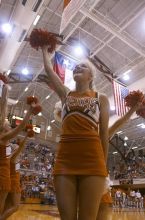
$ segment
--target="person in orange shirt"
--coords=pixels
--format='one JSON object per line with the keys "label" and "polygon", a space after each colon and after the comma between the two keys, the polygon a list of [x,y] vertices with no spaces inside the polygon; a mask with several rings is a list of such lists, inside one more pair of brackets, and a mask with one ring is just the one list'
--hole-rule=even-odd
{"label": "person in orange shirt", "polygon": [[50,57],[47,51],[48,47],[46,46],[42,48],[45,69],[51,84],[61,100],[63,106],[62,115],[63,115],[62,124],[61,139],[59,143],[54,169],[54,181],[56,192],[57,203],[60,214],[62,220],[73,220],[75,219],[92,220],[96,219],[101,198],[105,182],[105,177],[107,176],[106,161],[108,150],[108,132],[109,110],[109,105],[108,98],[103,94],[94,91],[92,86],[93,82],[93,77],[95,74],[95,68],[92,63],[87,60],[80,62],[75,68],[73,72],[73,77],[76,83],[76,87],[75,91],[68,91],[52,68]]}
{"label": "person in orange shirt", "polygon": [[7,109],[7,97],[8,89],[7,85],[3,85],[2,97],[0,99],[0,107],[1,115],[0,122],[1,120],[0,127],[0,171],[0,212],[0,216],[2,215],[5,203],[8,193],[9,192],[11,188],[10,173],[10,160],[11,148],[7,145],[9,144],[9,140],[15,137],[25,126],[31,115],[33,111],[33,107],[31,106],[30,106],[28,111],[21,124],[14,129],[12,130],[10,130],[10,128],[6,121],[5,121]]}
{"label": "person in orange shirt", "polygon": [[[103,194],[100,204],[98,213],[97,218],[96,220],[105,220],[109,219],[110,214],[112,205],[112,199],[110,190],[110,186],[108,184],[108,187],[107,192]],[[134,107],[130,108],[128,112],[123,116],[119,118],[119,119],[115,121],[113,125],[109,127],[109,137],[112,137],[117,130],[127,122],[135,111],[140,107],[140,103],[137,103]],[[54,113],[54,117],[57,121],[61,122],[61,115],[62,107],[61,102],[57,102],[55,106]]]}
{"label": "person in orange shirt", "polygon": [[[33,130],[31,130],[33,131],[28,131],[26,135],[22,141],[18,140],[18,143],[17,143],[19,147],[15,150],[14,151],[11,156],[10,161],[10,174],[11,184],[11,188],[10,192],[9,192],[6,200],[3,214],[0,220],[4,220],[8,218],[10,216],[15,212],[18,210],[20,202],[21,196],[20,179],[20,174],[19,170],[20,166],[19,161],[18,163],[17,159],[22,150],[24,149],[27,138],[28,137],[32,137],[32,132],[34,137],[34,133]],[[31,132],[31,136],[30,133],[30,132]]]}
{"label": "person in orange shirt", "polygon": [[31,115],[32,114],[37,110],[36,107],[35,103],[30,104],[27,113],[24,118],[21,124],[15,128],[11,130],[7,122],[6,123],[7,107],[8,92],[8,88],[7,84],[4,83],[2,87],[2,93],[0,99],[0,217],[2,216],[4,209],[6,199],[11,189],[10,170],[10,161],[11,149],[9,145],[9,140],[16,137],[18,134],[19,133],[20,133],[27,123]]}
{"label": "person in orange shirt", "polygon": [[[100,203],[99,210],[97,217],[97,219],[95,220],[104,220],[102,219],[106,220],[109,219],[110,214],[111,216],[111,211],[112,203],[113,203],[110,190],[110,186],[108,184],[108,189],[107,191],[109,192],[107,192],[103,195]],[[113,125],[109,127],[109,137],[112,137],[117,130],[127,122],[135,111],[138,110],[141,104],[142,103],[137,103],[134,107],[130,108],[128,112],[123,116],[117,120],[115,121]]]}

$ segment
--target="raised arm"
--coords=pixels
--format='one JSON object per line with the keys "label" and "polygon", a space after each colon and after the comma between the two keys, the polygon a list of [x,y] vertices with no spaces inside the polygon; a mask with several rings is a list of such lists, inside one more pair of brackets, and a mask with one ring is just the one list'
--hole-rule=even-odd
{"label": "raised arm", "polygon": [[109,142],[108,130],[109,116],[109,103],[108,99],[105,95],[101,94],[100,94],[99,98],[100,104],[100,119],[99,132],[100,136],[103,149],[104,153],[105,160],[107,161],[108,152]]}
{"label": "raised arm", "polygon": [[48,46],[44,46],[42,49],[43,57],[45,72],[46,71],[48,78],[52,84],[55,91],[58,95],[62,101],[62,103],[65,99],[67,94],[67,90],[66,87],[65,87],[60,79],[54,71],[52,65],[50,58],[50,54],[47,51]]}
{"label": "raised arm", "polygon": [[23,149],[25,145],[27,137],[27,134],[22,141],[21,141],[17,150],[12,154],[11,159],[12,162],[16,162],[15,161]]}
{"label": "raised arm", "polygon": [[114,133],[122,126],[129,120],[132,115],[140,106],[140,104],[138,104],[136,105],[130,109],[129,110],[124,116],[120,118],[115,122],[114,123],[110,128],[109,126],[109,139],[112,135],[113,136]]}
{"label": "raised arm", "polygon": [[5,84],[4,86],[3,84],[2,95],[0,99],[0,131],[2,131],[4,127],[5,120],[7,111],[7,106],[8,92],[8,86]]}
{"label": "raised arm", "polygon": [[33,109],[30,105],[30,107],[28,111],[20,125],[10,131],[6,133],[1,136],[1,140],[5,140],[3,141],[9,140],[17,136],[19,132],[23,131],[22,130],[26,125],[32,113]]}

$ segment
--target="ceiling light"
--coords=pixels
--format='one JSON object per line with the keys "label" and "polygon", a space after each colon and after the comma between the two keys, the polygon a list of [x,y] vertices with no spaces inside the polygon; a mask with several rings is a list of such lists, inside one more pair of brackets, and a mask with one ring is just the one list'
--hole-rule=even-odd
{"label": "ceiling light", "polygon": [[23,120],[23,118],[18,116],[15,116],[15,119],[22,120]]}
{"label": "ceiling light", "polygon": [[116,132],[116,134],[120,134],[124,132],[123,131],[120,131]]}
{"label": "ceiling light", "polygon": [[51,126],[49,125],[47,128],[48,131],[51,130]]}
{"label": "ceiling light", "polygon": [[145,128],[145,124],[143,123],[141,123],[137,125],[138,127]]}
{"label": "ceiling light", "polygon": [[125,135],[124,140],[128,140],[128,137],[126,136]]}
{"label": "ceiling light", "polygon": [[26,92],[28,89],[28,87],[26,87],[24,91]]}
{"label": "ceiling light", "polygon": [[7,76],[10,74],[11,70],[10,69],[6,72]]}
{"label": "ceiling light", "polygon": [[27,68],[25,68],[22,70],[22,74],[27,75],[29,74],[29,72]]}
{"label": "ceiling light", "polygon": [[12,26],[8,23],[6,23],[2,25],[2,31],[7,34],[10,34],[12,31]]}
{"label": "ceiling light", "polygon": [[55,120],[52,120],[51,123],[55,122]]}
{"label": "ceiling light", "polygon": [[42,116],[42,113],[40,112],[39,111],[38,116]]}
{"label": "ceiling light", "polygon": [[145,124],[143,123],[141,123],[136,126],[140,127]]}
{"label": "ceiling light", "polygon": [[27,112],[27,110],[24,110],[25,115]]}
{"label": "ceiling light", "polygon": [[131,69],[127,70],[127,71],[122,74],[124,75],[130,73],[132,70]]}
{"label": "ceiling light", "polygon": [[74,49],[75,55],[80,56],[82,56],[84,52],[82,46],[80,45],[76,46]]}
{"label": "ceiling light", "polygon": [[51,96],[49,95],[45,98],[47,99]]}
{"label": "ceiling light", "polygon": [[129,75],[125,74],[123,77],[124,80],[127,81],[130,79]]}
{"label": "ceiling light", "polygon": [[33,23],[34,26],[37,24],[40,18],[40,15],[37,15]]}
{"label": "ceiling light", "polygon": [[115,106],[111,106],[110,109],[112,111],[114,111],[115,110]]}
{"label": "ceiling light", "polygon": [[114,152],[113,153],[113,154],[117,154],[119,152],[116,151]]}
{"label": "ceiling light", "polygon": [[128,143],[124,142],[124,146],[127,146],[127,144]]}
{"label": "ceiling light", "polygon": [[137,149],[139,147],[136,146],[134,147],[131,148],[133,149]]}

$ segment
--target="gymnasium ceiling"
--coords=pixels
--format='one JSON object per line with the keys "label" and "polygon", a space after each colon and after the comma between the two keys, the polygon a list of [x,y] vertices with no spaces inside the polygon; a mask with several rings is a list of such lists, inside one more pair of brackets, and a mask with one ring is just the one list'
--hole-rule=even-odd
{"label": "gymnasium ceiling", "polygon": [[[63,36],[63,42],[66,44],[70,37],[75,37],[79,39],[90,49],[91,57],[95,55],[108,66],[111,72],[115,74],[116,78],[125,84],[130,87],[138,82],[139,79],[143,84],[145,75],[144,68],[145,70],[145,0],[90,0],[78,11],[65,30],[61,33]],[[12,62],[10,76],[11,82],[10,98],[18,100],[21,104],[28,95],[37,95],[43,104],[43,111],[42,113],[45,118],[53,119],[53,112],[54,106],[58,99],[54,92],[48,88],[45,84],[39,82],[38,77],[39,74],[44,74],[41,51],[36,51],[30,47],[29,42],[23,41]],[[49,30],[51,32],[59,33],[60,27],[61,17],[63,9],[63,0],[44,0],[39,11],[40,19],[35,27]],[[132,120],[121,129],[123,133],[119,135],[123,138],[127,135],[135,144],[141,148],[145,147],[144,134],[145,130],[137,125],[145,122],[144,119],[138,118]],[[2,0],[0,10],[0,24],[11,21],[18,0]],[[104,74],[98,71],[96,78],[96,88],[101,92],[106,93],[110,98],[113,94],[111,84]],[[62,46],[58,46],[58,50],[69,56],[74,57],[73,48],[67,44]],[[21,75],[22,68],[27,66],[29,70],[30,74],[25,77]],[[123,80],[123,73],[131,69],[129,73],[130,79],[127,81]],[[26,36],[29,36],[34,27],[32,22]],[[0,39],[0,47],[1,49],[6,39]],[[141,84],[142,85],[138,89],[145,90],[145,86]],[[57,122],[55,122],[53,127],[59,126]],[[13,79],[13,77],[18,79],[17,84]],[[26,83],[21,83],[24,81],[30,81]],[[26,86],[29,89],[25,92]],[[49,99],[45,98],[50,95]],[[139,145],[137,142],[141,140]]]}

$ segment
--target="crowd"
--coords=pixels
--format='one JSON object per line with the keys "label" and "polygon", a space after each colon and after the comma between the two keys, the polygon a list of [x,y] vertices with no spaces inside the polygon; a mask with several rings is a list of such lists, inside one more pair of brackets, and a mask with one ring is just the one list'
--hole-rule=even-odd
{"label": "crowd", "polygon": [[[24,202],[26,198],[40,198],[40,199],[42,203],[51,204],[56,204],[55,192],[53,183],[52,170],[54,162],[54,153],[49,149],[47,145],[43,144],[37,144],[34,142],[27,142],[24,149],[21,153],[19,157],[21,174],[21,180],[20,178],[21,183],[22,195],[22,199]],[[15,142],[17,141],[13,140],[11,145],[13,149],[17,147]]]}
{"label": "crowd", "polygon": [[114,179],[119,179],[119,180],[123,179],[127,179],[132,180],[136,178],[145,178],[145,155],[142,156],[135,156],[131,159],[128,159],[126,164],[125,162],[120,159],[120,161],[118,160],[117,166],[113,166],[112,168],[113,176]]}
{"label": "crowd", "polygon": [[[39,198],[43,204],[56,204],[56,200],[54,186],[53,182],[52,171],[54,163],[54,152],[50,149],[49,149],[47,145],[41,144],[36,143],[31,141],[26,144],[24,149],[20,155],[21,180],[22,196],[22,200],[25,200],[27,198]],[[120,160],[116,167],[113,167],[114,179],[119,179],[120,184],[133,184],[133,178],[138,177],[140,173],[138,169],[142,169],[144,162],[144,157],[138,157],[138,160],[133,160],[132,167],[130,162],[128,166],[125,171],[122,161]],[[115,193],[112,193],[114,207],[130,207],[143,208],[143,197],[139,191],[131,191],[129,194],[123,191],[118,189]],[[131,192],[135,192],[133,197],[132,194]],[[14,145],[15,141],[13,141],[13,146],[17,147]],[[122,171],[119,175],[119,170]],[[132,175],[133,173],[138,175]],[[137,169],[135,172],[134,168]],[[144,172],[142,176],[144,176]]]}
{"label": "crowd", "polygon": [[56,205],[56,201],[55,192],[53,184],[53,179],[51,175],[46,176],[42,174],[38,175],[34,174],[29,175],[27,174],[21,174],[21,187],[22,191],[21,193],[22,197],[22,201],[25,202],[26,199],[29,198],[39,198],[41,203],[44,204]]}
{"label": "crowd", "polygon": [[22,169],[28,169],[36,171],[44,172],[50,174],[51,172],[54,161],[54,154],[46,145],[38,144],[31,142],[27,144],[25,148],[25,149],[24,153],[23,151],[20,157],[20,162],[21,160],[20,167]]}
{"label": "crowd", "polygon": [[113,204],[114,208],[132,208],[143,209],[145,206],[145,196],[143,196],[139,190],[135,191],[136,190],[130,190],[127,192],[120,189],[116,189],[114,193],[112,193],[113,200]]}

